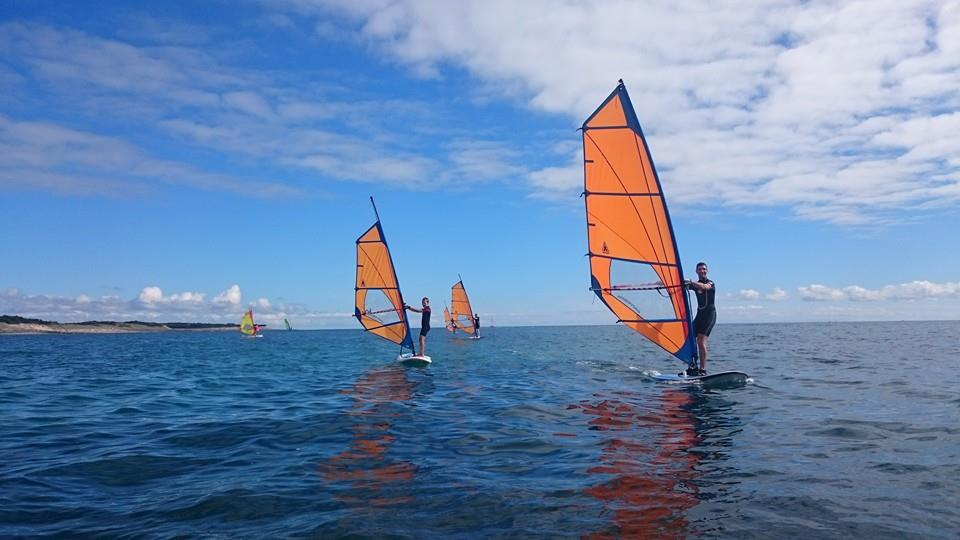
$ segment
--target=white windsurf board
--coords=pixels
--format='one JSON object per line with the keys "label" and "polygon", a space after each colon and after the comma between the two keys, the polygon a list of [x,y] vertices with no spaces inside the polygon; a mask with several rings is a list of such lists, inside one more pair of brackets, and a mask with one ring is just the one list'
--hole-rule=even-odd
{"label": "white windsurf board", "polygon": [[400,362],[405,365],[412,366],[426,366],[432,363],[431,357],[423,355],[400,354],[397,359]]}

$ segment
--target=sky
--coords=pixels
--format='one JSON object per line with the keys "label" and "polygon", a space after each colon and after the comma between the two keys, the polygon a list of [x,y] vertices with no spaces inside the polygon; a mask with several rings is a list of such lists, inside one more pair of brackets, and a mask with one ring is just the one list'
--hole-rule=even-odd
{"label": "sky", "polygon": [[248,306],[270,327],[288,318],[296,328],[352,328],[356,238],[376,220],[368,198],[375,198],[406,300],[429,296],[439,308],[460,274],[485,325],[611,324],[616,320],[588,289],[580,126],[623,78],[647,138],[671,213],[683,265],[690,278],[696,261],[707,261],[717,288],[719,323],[960,319],[960,138],[960,1],[773,1],[665,2],[314,0],[167,2],[37,2],[0,2],[0,313],[62,321],[113,320],[236,322]]}

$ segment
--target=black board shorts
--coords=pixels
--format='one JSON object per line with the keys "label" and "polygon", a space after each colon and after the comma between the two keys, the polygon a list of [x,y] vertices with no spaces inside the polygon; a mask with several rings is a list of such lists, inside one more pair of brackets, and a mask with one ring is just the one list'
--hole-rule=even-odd
{"label": "black board shorts", "polygon": [[428,326],[424,327],[422,327],[419,335],[426,337],[429,332],[431,328]]}
{"label": "black board shorts", "polygon": [[704,310],[698,311],[696,318],[694,320],[694,329],[696,334],[701,334],[709,336],[716,322],[716,309],[708,309]]}

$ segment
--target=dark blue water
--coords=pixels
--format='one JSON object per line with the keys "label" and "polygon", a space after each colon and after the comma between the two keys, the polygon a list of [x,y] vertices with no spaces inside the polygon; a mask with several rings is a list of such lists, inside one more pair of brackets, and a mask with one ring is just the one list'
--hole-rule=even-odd
{"label": "dark blue water", "polygon": [[35,536],[165,537],[169,536],[412,538],[702,537],[771,538],[957,538],[960,533],[960,370],[960,322],[717,326],[712,341],[711,370],[738,369],[750,373],[756,382],[737,389],[701,390],[648,382],[643,369],[680,369],[628,329],[611,327],[493,328],[479,342],[452,340],[440,329],[431,333],[428,350],[436,362],[426,370],[393,365],[395,347],[360,331],[269,332],[263,340],[248,340],[232,333],[0,336],[0,537]]}

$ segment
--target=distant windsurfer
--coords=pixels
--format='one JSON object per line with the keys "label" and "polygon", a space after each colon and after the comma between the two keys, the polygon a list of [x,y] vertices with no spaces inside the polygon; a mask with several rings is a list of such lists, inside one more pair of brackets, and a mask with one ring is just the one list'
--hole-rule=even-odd
{"label": "distant windsurfer", "polygon": [[474,336],[479,338],[480,334],[479,335],[480,325],[480,320],[479,315],[475,313],[473,318],[474,326],[475,329]]}
{"label": "distant windsurfer", "polygon": [[696,271],[699,279],[696,281],[686,280],[684,284],[693,289],[696,295],[698,304],[697,313],[693,323],[699,355],[699,367],[687,369],[687,375],[706,375],[707,355],[707,341],[716,321],[715,294],[715,283],[707,277],[708,268],[706,262],[697,262]]}
{"label": "distant windsurfer", "polygon": [[425,356],[425,345],[426,337],[430,329],[430,322],[431,310],[428,297],[422,297],[422,309],[418,309],[408,305],[404,305],[406,309],[415,312],[422,313],[421,328],[419,336],[420,350],[420,356]]}

